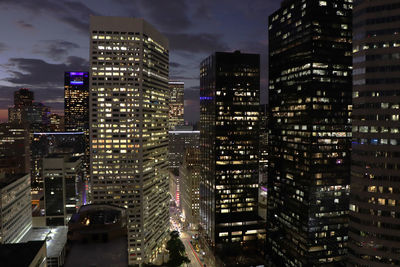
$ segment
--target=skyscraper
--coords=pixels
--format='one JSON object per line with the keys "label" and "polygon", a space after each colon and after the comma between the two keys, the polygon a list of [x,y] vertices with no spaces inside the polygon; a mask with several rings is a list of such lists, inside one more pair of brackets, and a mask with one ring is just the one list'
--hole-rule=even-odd
{"label": "skyscraper", "polygon": [[19,124],[11,123],[0,123],[0,173],[14,174],[25,173],[29,173],[30,169],[30,165],[29,132],[27,128]]}
{"label": "skyscraper", "polygon": [[90,162],[89,131],[89,72],[73,71],[75,72],[65,72],[64,77],[64,127],[66,131],[84,132],[86,141],[85,154],[83,158],[83,164],[86,172],[85,176],[89,177],[90,169],[89,171]]}
{"label": "skyscraper", "polygon": [[34,98],[34,93],[24,88],[22,88],[14,92],[14,107],[8,108],[8,122],[13,123],[22,124],[26,127],[28,127],[32,130],[46,130],[50,123],[50,108],[38,102],[33,102]]}
{"label": "skyscraper", "polygon": [[200,145],[202,166],[201,167],[200,196],[200,225],[202,233],[210,246],[220,248],[224,243],[239,242],[244,242],[256,239],[264,230],[260,228],[260,218],[257,211],[258,195],[258,137],[258,131],[260,78],[259,73],[259,54],[245,54],[237,51],[233,53],[216,52],[201,63],[200,78]]}
{"label": "skyscraper", "polygon": [[34,93],[28,89],[24,88],[22,88],[17,91],[14,92],[14,106],[20,108],[26,106],[31,106],[33,103],[34,97]]}
{"label": "skyscraper", "polygon": [[184,82],[178,81],[171,81],[167,84],[169,84],[169,88],[170,92],[169,97],[169,127],[170,129],[174,129],[176,125],[184,125]]}
{"label": "skyscraper", "polygon": [[351,54],[351,22],[352,0],[324,1],[306,1],[289,0],[283,2],[280,8],[269,17],[269,92],[270,118],[268,125],[270,130],[268,144],[269,149],[268,186],[268,248],[278,266],[313,266],[330,264],[335,266],[344,259],[347,251],[348,233],[348,217],[350,169],[351,124],[350,120],[352,83],[351,78],[352,59]]}
{"label": "skyscraper", "polygon": [[30,174],[10,174],[0,173],[0,244],[5,243],[14,243],[19,242],[32,227],[32,216],[30,186]]}
{"label": "skyscraper", "polygon": [[400,266],[400,146],[399,134],[400,74],[400,29],[399,25],[400,9],[400,2],[395,0],[373,1],[360,0],[354,2],[353,23],[353,139],[352,153],[349,248],[349,266]]}
{"label": "skyscraper", "polygon": [[81,158],[78,156],[75,157],[67,154],[51,154],[43,159],[43,171],[44,193],[44,206],[47,226],[67,225],[67,224],[70,219],[72,214],[76,213],[78,205],[78,182],[82,180],[82,173]]}
{"label": "skyscraper", "polygon": [[64,118],[65,129],[68,131],[89,132],[89,77],[88,72],[74,72],[65,72],[64,79],[64,112],[65,120]]}
{"label": "skyscraper", "polygon": [[168,40],[152,26],[142,19],[132,18],[91,16],[90,21],[90,32],[91,36],[90,51],[90,113],[91,177],[94,203],[108,203],[126,207],[128,218],[128,252],[130,265],[136,265],[154,260],[168,234],[169,226],[168,164],[168,103],[169,47]]}

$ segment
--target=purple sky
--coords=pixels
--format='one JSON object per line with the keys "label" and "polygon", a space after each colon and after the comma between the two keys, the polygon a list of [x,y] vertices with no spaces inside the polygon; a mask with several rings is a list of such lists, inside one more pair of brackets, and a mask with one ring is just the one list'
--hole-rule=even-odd
{"label": "purple sky", "polygon": [[120,0],[5,0],[0,0],[0,31],[3,35],[0,39],[0,120],[6,120],[7,114],[6,109],[12,105],[12,92],[21,87],[31,88],[35,93],[35,99],[50,106],[54,112],[62,113],[63,107],[63,72],[67,71],[88,69],[89,42],[88,23],[90,15],[143,17],[168,37],[170,41],[170,78],[185,81],[185,120],[197,121],[199,111],[199,65],[202,60],[215,51],[230,51],[239,50],[245,52],[262,54],[261,78],[262,102],[266,102],[267,70],[267,26],[268,16],[279,7],[281,0]]}

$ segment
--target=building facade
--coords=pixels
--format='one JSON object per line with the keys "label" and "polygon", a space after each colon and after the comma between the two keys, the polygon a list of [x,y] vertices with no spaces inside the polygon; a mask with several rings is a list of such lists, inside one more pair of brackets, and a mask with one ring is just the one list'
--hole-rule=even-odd
{"label": "building facade", "polygon": [[14,123],[0,123],[0,173],[14,174],[25,173],[29,173],[30,169],[30,165],[29,134],[28,129],[22,125]]}
{"label": "building facade", "polygon": [[89,76],[88,72],[74,72],[65,72],[64,77],[64,103],[65,129],[68,131],[89,132]]}
{"label": "building facade", "polygon": [[90,164],[90,159],[89,152],[90,154],[89,137],[89,72],[74,71],[72,72],[65,72],[64,77],[64,125],[65,131],[84,132],[86,144],[85,149],[85,154],[83,158],[83,163],[86,171],[85,175],[88,179],[91,171],[89,170]]}
{"label": "building facade", "polygon": [[210,246],[219,248],[223,243],[244,242],[256,239],[258,234],[264,231],[260,226],[260,218],[257,211],[258,195],[258,138],[254,138],[258,133],[260,77],[259,72],[259,55],[253,54],[243,54],[238,51],[233,53],[216,52],[201,63],[200,76],[200,141],[201,163],[200,200],[200,231]]}
{"label": "building facade", "polygon": [[0,243],[18,243],[31,228],[32,224],[31,198],[30,189],[30,174],[14,174],[8,175],[4,173],[0,175]]}
{"label": "building facade", "polygon": [[72,214],[76,213],[78,205],[78,182],[82,180],[83,173],[82,166],[82,162],[81,158],[63,154],[51,154],[43,159],[43,170],[44,192],[44,207],[46,219],[46,226],[56,226],[67,225],[68,222]]}
{"label": "building facade", "polygon": [[43,161],[49,154],[64,154],[78,156],[84,158],[86,146],[86,137],[83,132],[34,132],[30,147],[31,149],[31,175],[32,183],[31,185],[33,194],[37,194],[42,192],[44,187],[43,172]]}
{"label": "building facade", "polygon": [[50,124],[50,108],[41,103],[37,102],[33,102],[34,98],[34,93],[28,89],[22,88],[15,92],[14,93],[14,107],[8,108],[8,122],[12,123],[21,124],[34,130],[47,130]]}
{"label": "building facade", "polygon": [[180,205],[185,221],[185,225],[192,229],[198,229],[199,222],[200,200],[199,190],[201,166],[199,144],[195,147],[188,147],[185,151],[185,155],[183,163],[180,169],[179,175],[180,189]]}
{"label": "building facade", "polygon": [[270,111],[268,148],[269,146],[267,231],[269,253],[278,266],[312,266],[341,264],[347,255],[350,178],[351,114],[352,65],[351,49],[352,27],[351,20],[352,0],[324,1],[303,1],[289,0],[282,3],[281,8],[269,16],[269,99]]}
{"label": "building facade", "polygon": [[172,129],[179,125],[184,125],[184,82],[178,81],[170,81],[168,84],[170,93],[169,96],[169,128]]}
{"label": "building facade", "polygon": [[193,131],[193,126],[177,126],[173,128],[175,129],[169,131],[169,152],[168,150],[169,167],[172,171],[175,170],[179,173],[179,167],[182,165],[185,154],[186,148],[190,147],[194,147],[198,146],[199,141],[199,137],[200,131]]}
{"label": "building facade", "polygon": [[351,180],[351,195],[350,206],[349,255],[348,266],[400,266],[400,261],[400,165],[399,130],[400,76],[400,29],[399,25],[400,9],[400,2],[395,0],[371,1],[354,1],[353,23],[353,134]]}
{"label": "building facade", "polygon": [[94,203],[106,203],[126,207],[128,216],[128,246],[129,264],[135,266],[155,259],[168,235],[169,223],[168,165],[168,106],[169,44],[167,39],[152,26],[142,19],[132,18],[92,16],[90,20],[90,112],[91,180]]}

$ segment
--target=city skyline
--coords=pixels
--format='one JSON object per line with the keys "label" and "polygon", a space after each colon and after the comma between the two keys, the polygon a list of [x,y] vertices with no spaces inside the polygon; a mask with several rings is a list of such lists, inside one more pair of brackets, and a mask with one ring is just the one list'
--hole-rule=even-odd
{"label": "city skyline", "polygon": [[[168,266],[172,267],[319,266],[399,266],[400,240],[400,110],[400,0],[260,0],[174,1],[138,0],[44,0],[36,3],[26,0],[0,0],[0,26],[4,36],[0,41],[0,209],[0,265],[31,266]],[[17,257],[13,254],[30,248],[32,253]]]}
{"label": "city skyline", "polygon": [[[198,113],[199,105],[199,76],[198,72],[199,62],[214,51],[232,51],[237,49],[248,52],[261,54],[261,74],[262,100],[266,101],[267,67],[267,15],[280,6],[280,0],[260,1],[234,1],[220,0],[216,2],[179,0],[168,4],[154,1],[129,1],[121,0],[113,2],[109,1],[57,1],[47,0],[38,5],[29,1],[12,1],[6,0],[0,2],[0,31],[9,32],[8,36],[0,41],[0,86],[2,93],[0,100],[0,121],[6,121],[6,109],[12,105],[12,93],[21,87],[27,87],[34,91],[38,102],[42,102],[51,107],[54,113],[63,113],[63,72],[68,71],[88,71],[89,38],[85,33],[88,29],[89,15],[96,15],[142,17],[160,29],[171,40],[170,79],[185,81],[185,106],[188,110],[185,119],[194,122],[199,120]],[[174,16],[160,16],[164,12],[170,13]]]}

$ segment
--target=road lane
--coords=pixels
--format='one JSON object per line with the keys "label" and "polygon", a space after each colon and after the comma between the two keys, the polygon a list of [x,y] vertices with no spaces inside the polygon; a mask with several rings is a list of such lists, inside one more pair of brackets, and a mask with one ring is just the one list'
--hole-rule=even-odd
{"label": "road lane", "polygon": [[190,267],[203,267],[203,265],[197,255],[190,243],[190,234],[189,236],[186,232],[182,232],[181,237],[181,239],[185,247],[186,252],[190,261],[190,264],[187,265]]}

